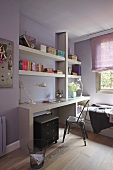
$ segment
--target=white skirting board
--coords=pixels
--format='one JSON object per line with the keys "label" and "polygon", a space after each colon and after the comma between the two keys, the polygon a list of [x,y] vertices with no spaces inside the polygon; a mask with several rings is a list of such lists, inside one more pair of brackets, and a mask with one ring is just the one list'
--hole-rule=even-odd
{"label": "white skirting board", "polygon": [[6,154],[12,151],[14,151],[14,150],[19,148],[20,146],[20,141],[19,140],[6,146]]}

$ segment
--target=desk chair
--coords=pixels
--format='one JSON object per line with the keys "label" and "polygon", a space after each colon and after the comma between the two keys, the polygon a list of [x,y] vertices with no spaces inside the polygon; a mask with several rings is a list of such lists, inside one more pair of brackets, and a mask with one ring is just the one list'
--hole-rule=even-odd
{"label": "desk chair", "polygon": [[89,103],[89,99],[88,101],[86,101],[81,110],[79,113],[79,116],[78,117],[74,116],[69,116],[66,120],[66,124],[64,130],[63,141],[61,142],[64,142],[65,136],[68,129],[68,134],[70,130],[70,126],[76,124],[80,127],[81,130],[84,143],[85,147],[86,145],[86,138],[88,138],[88,137],[85,127],[85,120],[86,116],[85,117],[84,119],[82,116],[83,111],[86,111],[86,114],[87,115]]}

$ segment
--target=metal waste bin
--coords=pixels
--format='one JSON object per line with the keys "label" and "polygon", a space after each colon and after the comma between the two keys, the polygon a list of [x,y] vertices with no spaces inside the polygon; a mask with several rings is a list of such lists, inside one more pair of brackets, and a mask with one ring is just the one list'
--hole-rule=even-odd
{"label": "metal waste bin", "polygon": [[46,140],[42,139],[34,139],[36,140],[32,140],[28,142],[27,146],[29,151],[30,157],[30,165],[32,169],[40,169],[44,164],[45,154],[47,146],[48,145]]}

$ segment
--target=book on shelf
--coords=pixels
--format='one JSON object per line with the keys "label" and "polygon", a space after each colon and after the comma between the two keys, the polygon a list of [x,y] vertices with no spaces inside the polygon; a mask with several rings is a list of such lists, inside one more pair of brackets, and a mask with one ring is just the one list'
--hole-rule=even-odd
{"label": "book on shelf", "polygon": [[32,69],[32,62],[30,61],[28,61],[28,71],[31,71]]}
{"label": "book on shelf", "polygon": [[19,70],[28,70],[28,61],[26,60],[20,60],[19,63]]}
{"label": "book on shelf", "polygon": [[23,35],[19,37],[19,44],[27,47],[31,47],[30,44],[30,42],[29,42],[27,37],[25,36],[27,35]]}
{"label": "book on shelf", "polygon": [[[37,64],[37,63],[25,60],[19,60],[19,70],[33,71],[40,72],[44,72],[44,66],[41,64]],[[50,72],[50,71],[51,70],[47,71]]]}
{"label": "book on shelf", "polygon": [[42,70],[42,66],[43,65],[39,64],[34,65],[36,66],[35,70],[38,72],[41,72]]}

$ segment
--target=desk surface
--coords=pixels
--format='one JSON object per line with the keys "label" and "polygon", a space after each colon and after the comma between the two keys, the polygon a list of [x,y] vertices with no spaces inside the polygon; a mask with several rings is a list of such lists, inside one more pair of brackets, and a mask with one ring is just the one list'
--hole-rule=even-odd
{"label": "desk surface", "polygon": [[76,103],[81,102],[86,100],[90,100],[90,96],[80,96],[82,97],[70,98],[66,100],[67,99],[62,99],[62,102],[56,102],[44,103],[41,101],[35,103],[37,104],[29,104],[31,103],[27,104],[28,103],[21,104],[20,103],[19,108],[23,108],[27,109],[31,112],[33,113],[47,110],[60,107]]}

